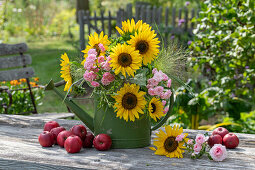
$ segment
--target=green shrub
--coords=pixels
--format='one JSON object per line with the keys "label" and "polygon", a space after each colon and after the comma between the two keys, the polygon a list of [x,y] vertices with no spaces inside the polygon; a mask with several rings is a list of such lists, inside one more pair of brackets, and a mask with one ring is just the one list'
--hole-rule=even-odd
{"label": "green shrub", "polygon": [[244,0],[227,0],[223,1],[217,0],[207,0],[202,5],[199,17],[196,21],[197,25],[196,29],[194,30],[195,36],[194,40],[190,46],[192,56],[191,65],[200,79],[206,79],[205,88],[212,86],[220,88],[222,92],[219,97],[221,111],[232,117],[236,120],[240,119],[240,112],[249,112],[254,107],[255,99],[255,26],[255,8],[254,1]]}

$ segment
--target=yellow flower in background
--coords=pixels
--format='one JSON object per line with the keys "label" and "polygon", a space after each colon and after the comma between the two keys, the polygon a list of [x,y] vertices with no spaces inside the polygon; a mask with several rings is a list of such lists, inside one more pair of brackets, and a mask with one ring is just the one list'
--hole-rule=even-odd
{"label": "yellow flower in background", "polygon": [[115,108],[115,112],[117,112],[117,117],[123,118],[125,121],[132,120],[130,121],[135,121],[135,118],[139,119],[139,113],[142,114],[144,114],[143,109],[145,108],[146,102],[144,96],[146,93],[142,91],[139,91],[140,88],[139,85],[126,83],[117,93],[118,94],[112,97],[116,100],[114,107]]}
{"label": "yellow flower in background", "polygon": [[22,82],[26,82],[26,80],[27,79],[23,78],[18,81]]}
{"label": "yellow flower in background", "polygon": [[185,113],[183,109],[182,108],[181,106],[178,111],[179,113],[180,114],[181,114]]}
{"label": "yellow flower in background", "polygon": [[[65,81],[66,82],[65,86],[64,91],[69,91],[67,90],[71,87],[72,83],[72,78],[70,72],[71,71],[70,68],[70,64],[69,59],[66,53],[65,52],[62,56],[61,54],[61,59],[63,59],[59,61],[61,61],[60,67],[61,65],[61,72],[60,70],[61,76]],[[71,88],[70,92],[72,90]]]}
{"label": "yellow flower in background", "polygon": [[145,65],[149,64],[155,59],[159,52],[159,45],[157,45],[161,42],[157,40],[159,39],[154,37],[156,37],[156,33],[155,35],[154,30],[153,31],[149,30],[148,30],[141,32],[137,33],[136,31],[135,36],[131,35],[131,39],[128,41],[126,42],[129,44],[137,50],[138,50],[140,54],[143,58],[143,64]]}
{"label": "yellow flower in background", "polygon": [[34,80],[34,81],[38,82],[39,81],[39,77],[35,77]]}
{"label": "yellow flower in background", "polygon": [[149,24],[143,23],[142,20],[139,20],[136,24],[134,20],[134,19],[129,20],[129,18],[127,21],[123,21],[122,24],[122,28],[120,28],[117,26],[115,27],[119,33],[119,34],[124,35],[126,33],[131,33],[139,31],[151,30],[151,26],[150,28]]}
{"label": "yellow flower in background", "polygon": [[16,85],[20,85],[22,83],[17,80],[13,80],[9,82],[11,83],[10,84],[15,86]]}
{"label": "yellow flower in background", "polygon": [[148,109],[149,111],[150,117],[154,119],[156,122],[157,120],[158,119],[159,119],[165,114],[163,113],[164,107],[161,101],[158,99],[154,97],[153,97],[150,102],[149,105]]}
{"label": "yellow flower in background", "polygon": [[126,44],[118,44],[118,45],[112,48],[112,52],[110,55],[110,56],[112,60],[108,62],[112,63],[111,64],[110,66],[116,71],[114,71],[117,76],[120,72],[122,73],[125,78],[126,76],[126,72],[129,76],[133,76],[134,78],[134,72],[135,74],[136,70],[140,68],[142,64],[142,58],[139,54],[139,51],[135,50],[135,48],[130,46]]}
{"label": "yellow flower in background", "polygon": [[[157,136],[154,140],[153,145],[157,146],[155,147],[157,148],[151,147],[150,149],[154,150],[156,155],[164,155],[170,158],[175,158],[173,157],[179,158],[183,158],[184,149],[187,148],[183,145],[190,139],[186,138],[188,134],[186,133],[182,134],[183,131],[183,127],[179,128],[179,125],[174,125],[173,129],[170,125],[166,126],[165,127],[165,133],[164,131],[160,129],[158,134],[157,132],[156,135]],[[176,137],[181,134],[183,135],[183,140],[179,142],[177,140],[176,142]]]}
{"label": "yellow flower in background", "polygon": [[[90,35],[89,38],[88,44],[90,45],[87,45],[85,50],[81,51],[81,52],[85,53],[84,56],[85,59],[87,58],[89,50],[91,49],[95,49],[97,53],[98,56],[103,56],[105,55],[105,51],[109,50],[108,49],[108,45],[109,47],[110,42],[107,35],[104,35],[103,31],[98,35],[95,31],[94,35]],[[105,50],[103,51],[100,49],[99,44],[102,44]],[[85,61],[85,60],[82,63],[83,66]]]}

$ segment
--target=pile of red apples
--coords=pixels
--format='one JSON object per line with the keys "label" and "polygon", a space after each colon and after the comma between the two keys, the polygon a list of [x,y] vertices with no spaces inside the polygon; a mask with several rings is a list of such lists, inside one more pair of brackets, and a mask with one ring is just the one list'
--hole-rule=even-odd
{"label": "pile of red apples", "polygon": [[213,147],[214,144],[222,144],[226,146],[226,148],[231,149],[236,148],[238,146],[239,142],[239,138],[233,133],[229,133],[229,132],[226,128],[220,127],[217,128],[213,131],[211,136],[209,137],[208,142],[209,146],[212,147]]}
{"label": "pile of red apples", "polygon": [[73,126],[70,130],[66,130],[65,128],[61,126],[55,121],[50,121],[44,124],[44,131],[39,135],[38,140],[39,142],[42,147],[51,147],[54,145],[59,145],[60,147],[64,147],[68,153],[75,153],[79,152],[83,148],[81,147],[88,148],[92,148],[93,145],[97,150],[102,151],[109,150],[112,144],[112,141],[109,135],[105,134],[100,134],[95,137],[92,133],[88,132],[84,125],[77,125]]}

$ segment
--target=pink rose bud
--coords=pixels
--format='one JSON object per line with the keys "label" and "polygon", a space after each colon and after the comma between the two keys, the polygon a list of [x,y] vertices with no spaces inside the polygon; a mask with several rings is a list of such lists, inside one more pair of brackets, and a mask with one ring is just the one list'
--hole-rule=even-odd
{"label": "pink rose bud", "polygon": [[155,68],[152,70],[153,75],[154,74],[159,71]]}
{"label": "pink rose bud", "polygon": [[104,52],[105,50],[105,48],[102,43],[99,43],[98,45],[101,51]]}
{"label": "pink rose bud", "polygon": [[166,101],[164,100],[162,100],[163,107],[164,106],[166,105]]}
{"label": "pink rose bud", "polygon": [[147,81],[149,85],[153,86],[154,87],[158,85],[158,83],[156,79],[152,78],[149,78],[151,79],[147,79],[149,80]]}
{"label": "pink rose bud", "polygon": [[92,81],[91,84],[93,87],[99,87],[100,85],[98,82],[94,81]]}
{"label": "pink rose bud", "polygon": [[182,141],[185,135],[183,134],[179,135],[175,138],[175,141],[179,142]]}
{"label": "pink rose bud", "polygon": [[164,73],[162,74],[163,78],[163,81],[167,81],[168,80],[168,76]]}
{"label": "pink rose bud", "polygon": [[167,83],[167,87],[170,88],[171,86],[171,79],[169,79]]}
{"label": "pink rose bud", "polygon": [[97,55],[96,49],[93,48],[88,51],[88,55],[95,54],[93,55]]}
{"label": "pink rose bud", "polygon": [[193,139],[189,139],[187,143],[188,144],[190,145],[191,143],[192,145],[194,140]]}
{"label": "pink rose bud", "polygon": [[202,145],[205,141],[205,136],[202,134],[197,134],[196,139],[195,138],[196,143]]}
{"label": "pink rose bud", "polygon": [[167,107],[169,106],[165,107],[163,113],[165,114],[169,111],[169,107]]}
{"label": "pink rose bud", "polygon": [[213,160],[216,161],[223,161],[227,156],[227,152],[226,147],[220,144],[214,144],[214,146],[210,149],[209,153]]}
{"label": "pink rose bud", "polygon": [[198,144],[195,144],[193,149],[195,154],[197,154],[201,151],[202,147],[201,145],[197,143]]}
{"label": "pink rose bud", "polygon": [[104,62],[105,59],[104,56],[100,56],[99,58],[98,56],[98,63],[100,63]]}

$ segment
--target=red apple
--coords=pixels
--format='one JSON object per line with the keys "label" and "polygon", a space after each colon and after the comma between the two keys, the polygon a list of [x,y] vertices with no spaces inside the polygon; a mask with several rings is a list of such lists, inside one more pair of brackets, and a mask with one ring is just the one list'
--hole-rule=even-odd
{"label": "red apple", "polygon": [[53,134],[48,131],[44,131],[39,135],[38,140],[41,146],[46,147],[51,147],[55,142]]}
{"label": "red apple", "polygon": [[213,148],[214,144],[222,144],[222,137],[220,135],[216,134],[211,136],[210,136],[208,140],[208,144],[211,148],[212,146]]}
{"label": "red apple", "polygon": [[62,127],[58,127],[51,129],[50,133],[51,132],[54,136],[55,142],[56,145],[57,143],[57,137],[59,133],[67,129],[65,129],[65,128],[61,126]]}
{"label": "red apple", "polygon": [[223,143],[227,148],[232,149],[237,147],[239,143],[239,139],[234,133],[230,133],[226,135],[225,135],[223,139]]}
{"label": "red apple", "polygon": [[80,139],[81,138],[75,135],[72,135],[68,137],[65,141],[64,146],[67,152],[70,153],[76,153],[80,151],[82,147],[82,140]]}
{"label": "red apple", "polygon": [[84,141],[83,142],[83,147],[86,148],[91,148],[93,144],[94,135],[90,132],[88,132]]}
{"label": "red apple", "polygon": [[83,141],[85,139],[87,132],[86,128],[82,125],[76,125],[72,127],[71,130],[72,131],[74,135],[79,136]]}
{"label": "red apple", "polygon": [[59,127],[59,124],[55,121],[50,121],[46,123],[45,123],[44,127],[44,131],[49,131],[50,133],[50,130],[54,128]]}
{"label": "red apple", "polygon": [[70,131],[65,131],[67,130],[60,132],[57,137],[57,144],[62,147],[64,147],[64,143],[67,138],[72,135],[74,134]]}
{"label": "red apple", "polygon": [[111,145],[112,145],[112,141],[110,136],[106,134],[100,134],[96,136],[93,141],[93,144],[96,149],[100,151],[104,151],[110,149]]}
{"label": "red apple", "polygon": [[225,135],[229,133],[229,132],[226,128],[220,127],[216,128],[212,133],[212,135],[213,135],[217,134],[221,136],[222,138],[223,139]]}

